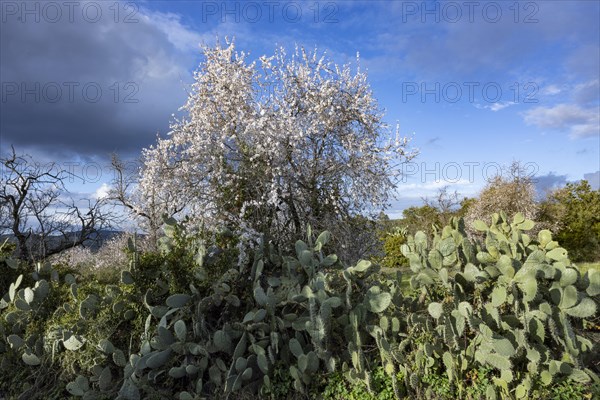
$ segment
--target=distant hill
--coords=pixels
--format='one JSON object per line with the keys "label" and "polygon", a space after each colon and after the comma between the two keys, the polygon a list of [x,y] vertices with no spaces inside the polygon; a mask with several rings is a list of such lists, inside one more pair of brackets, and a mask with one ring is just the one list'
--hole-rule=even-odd
{"label": "distant hill", "polygon": [[[104,243],[119,235],[129,233],[125,231],[115,230],[100,230],[89,239],[84,242],[83,246],[93,251],[97,251]],[[64,239],[63,235],[50,236],[49,248],[53,248],[59,245]],[[14,235],[10,234],[0,235],[0,243],[3,243],[7,239],[11,242],[16,243],[16,239]],[[74,231],[68,235],[75,240],[78,236],[80,231]],[[34,240],[40,236],[33,235],[29,240]],[[143,237],[144,235],[137,234],[139,237]]]}

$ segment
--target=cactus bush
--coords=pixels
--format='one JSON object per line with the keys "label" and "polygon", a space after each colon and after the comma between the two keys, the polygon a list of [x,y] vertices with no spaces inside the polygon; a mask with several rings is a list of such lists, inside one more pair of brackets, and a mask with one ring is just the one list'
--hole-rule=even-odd
{"label": "cactus bush", "polygon": [[[485,234],[485,241],[475,244],[466,237],[462,220],[455,220],[429,240],[422,232],[408,237],[401,249],[412,269],[411,292],[401,292],[402,275],[379,274],[379,266],[364,260],[348,267],[327,251],[331,238],[329,231],[314,236],[309,228],[306,237],[287,249],[262,242],[255,249],[251,263],[238,265],[236,251],[216,247],[186,231],[175,220],[167,220],[160,254],[139,254],[135,240],[129,241],[130,264],[114,282],[98,281],[63,267],[40,263],[30,273],[6,255],[0,262],[12,275],[11,281],[0,289],[0,395],[8,398],[57,399],[121,399],[164,398],[187,399],[248,397],[281,398],[282,385],[304,396],[316,397],[316,386],[329,377],[336,381],[341,378],[360,391],[342,389],[339,393],[360,393],[365,396],[432,398],[439,397],[534,398],[572,381],[580,384],[599,380],[586,358],[594,344],[581,332],[582,320],[597,315],[600,286],[600,275],[594,272],[581,273],[546,230],[531,239],[526,232],[533,224],[518,215],[510,222],[502,214],[494,215],[491,227],[477,221],[475,227]],[[382,390],[381,381],[390,385]]]}
{"label": "cactus bush", "polygon": [[410,238],[401,250],[410,261],[413,272],[412,285],[420,291],[423,305],[427,305],[427,319],[409,318],[409,330],[425,330],[432,334],[430,341],[416,349],[413,345],[417,370],[424,371],[432,364],[442,365],[460,393],[467,372],[481,366],[491,367],[497,371],[487,389],[487,398],[529,398],[536,384],[549,385],[567,379],[578,382],[598,381],[597,375],[582,362],[582,356],[592,349],[592,342],[578,331],[583,319],[598,315],[596,304],[600,290],[600,274],[594,271],[583,274],[570,261],[567,253],[552,237],[551,231],[541,230],[534,239],[525,233],[535,225],[518,213],[510,222],[504,214],[493,214],[491,226],[476,220],[473,227],[485,235],[484,243],[472,243],[467,239],[462,220],[457,219],[434,236],[431,244],[421,232]]}

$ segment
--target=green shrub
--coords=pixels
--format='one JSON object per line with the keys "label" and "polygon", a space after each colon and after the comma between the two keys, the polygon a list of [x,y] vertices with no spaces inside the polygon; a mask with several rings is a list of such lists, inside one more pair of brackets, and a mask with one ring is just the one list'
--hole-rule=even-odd
{"label": "green shrub", "polygon": [[401,246],[406,243],[406,231],[398,228],[394,232],[384,235],[383,242],[384,256],[381,260],[382,267],[393,268],[407,268],[409,265],[408,259],[401,253]]}
{"label": "green shrub", "polygon": [[600,292],[600,274],[592,273],[580,274],[578,268],[570,262],[566,250],[562,249],[547,230],[540,231],[535,241],[524,232],[533,227],[533,223],[517,214],[510,223],[503,214],[495,214],[489,227],[481,221],[476,221],[474,227],[485,234],[485,243],[471,243],[467,238],[461,220],[455,220],[429,243],[426,235],[420,231],[403,246],[403,253],[409,258],[413,272],[412,285],[421,290],[420,302],[427,311],[427,317],[409,315],[409,331],[433,333],[430,343],[416,345],[409,334],[406,352],[414,354],[413,374],[426,374],[435,364],[444,366],[451,384],[455,384],[459,397],[466,391],[462,385],[467,371],[486,366],[498,372],[486,389],[486,396],[526,398],[537,388],[538,383],[549,386],[567,379],[574,382],[588,383],[599,378],[584,363],[583,355],[591,351],[593,343],[581,333],[583,319],[595,316],[597,312],[596,301]]}
{"label": "green shrub", "polygon": [[[372,374],[372,393],[369,392],[365,384],[361,382],[357,382],[356,384],[352,384],[339,373],[330,374],[323,378],[324,387],[310,397],[312,398],[326,400],[392,400],[396,398],[390,376],[386,374],[382,367],[377,367]],[[396,379],[402,382],[403,378],[402,374],[397,374]],[[399,393],[404,396],[404,390]]]}
{"label": "green shrub", "polygon": [[412,268],[412,292],[401,291],[402,275],[381,274],[379,267],[366,260],[344,269],[334,255],[323,254],[332,235],[325,231],[315,238],[309,230],[306,239],[284,249],[260,242],[251,255],[252,263],[238,266],[234,240],[202,238],[186,231],[174,221],[167,221],[159,252],[138,254],[134,241],[129,243],[130,266],[115,276],[84,275],[65,266],[37,265],[31,274],[7,258],[1,267],[19,275],[4,288],[0,306],[0,394],[9,398],[56,399],[66,398],[105,399],[281,398],[290,396],[333,399],[450,398],[464,399],[586,397],[598,394],[597,377],[590,356],[594,345],[583,333],[583,319],[595,317],[600,285],[600,274],[593,270],[582,275],[547,231],[541,231],[535,241],[524,232],[533,224],[517,215],[510,224],[503,215],[494,215],[492,227],[477,221],[476,227],[487,235],[484,243],[470,242],[459,219],[429,239],[422,233],[407,237],[402,249]]}

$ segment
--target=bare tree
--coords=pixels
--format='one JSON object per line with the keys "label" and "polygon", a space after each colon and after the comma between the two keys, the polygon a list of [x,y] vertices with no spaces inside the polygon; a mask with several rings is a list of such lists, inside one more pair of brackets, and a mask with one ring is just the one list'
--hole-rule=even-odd
{"label": "bare tree", "polygon": [[421,198],[425,205],[426,206],[438,211],[438,216],[441,227],[448,225],[452,217],[456,215],[456,211],[460,208],[462,199],[457,191],[449,192],[449,186],[443,186],[445,187],[439,188],[434,198],[424,197]]}
{"label": "bare tree", "polygon": [[[526,218],[537,222],[539,214],[539,206],[535,200],[535,189],[532,178],[520,162],[514,161],[510,166],[503,168],[503,173],[499,174],[491,179],[483,189],[474,203],[468,210],[465,219],[468,233],[473,237],[479,237],[482,235],[472,228],[473,221],[480,220],[489,223],[493,213],[504,211],[509,219],[511,218],[518,212],[522,213]],[[544,226],[537,223],[534,229],[528,234],[536,234]]]}
{"label": "bare tree", "polygon": [[17,155],[13,146],[9,155],[0,159],[0,230],[0,234],[12,236],[16,241],[18,258],[32,262],[45,258],[71,248],[89,243],[97,238],[99,230],[108,228],[115,217],[107,207],[104,199],[87,200],[87,207],[82,208],[75,200],[66,196],[68,192],[63,182],[70,174],[55,163],[42,164],[35,162],[30,155]]}
{"label": "bare tree", "polygon": [[126,162],[121,159],[114,153],[111,159],[111,165],[114,175],[110,190],[107,199],[113,203],[125,209],[129,215],[137,221],[138,225],[148,237],[151,248],[155,248],[160,229],[163,223],[163,217],[165,214],[169,217],[175,216],[184,209],[185,204],[178,200],[178,192],[162,192],[156,191],[147,193],[143,197],[137,188],[140,174],[139,168],[140,162]]}

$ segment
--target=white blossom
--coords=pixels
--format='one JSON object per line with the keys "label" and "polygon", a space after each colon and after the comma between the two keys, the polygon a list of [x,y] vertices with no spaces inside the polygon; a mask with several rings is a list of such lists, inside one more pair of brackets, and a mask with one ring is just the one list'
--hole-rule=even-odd
{"label": "white blossom", "polygon": [[[351,215],[374,207],[384,208],[399,174],[398,165],[414,155],[407,151],[408,139],[399,137],[399,131],[392,133],[382,121],[383,116],[367,82],[367,76],[359,70],[353,73],[350,65],[338,66],[317,53],[298,48],[289,56],[282,47],[271,57],[262,56],[257,63],[249,61],[244,53],[236,51],[233,43],[227,42],[225,47],[204,48],[204,61],[194,75],[195,81],[186,104],[182,108],[188,116],[172,123],[170,136],[144,151],[144,167],[140,182],[141,191],[148,196],[156,192],[177,194],[177,202],[186,204],[185,210],[198,225],[212,228],[226,223],[239,228],[245,242],[255,240],[262,231],[284,236],[294,235],[308,223],[317,228],[339,220],[339,216]],[[262,90],[267,86],[271,89],[267,97]]]}

